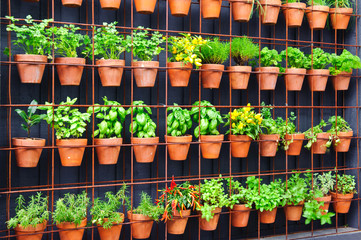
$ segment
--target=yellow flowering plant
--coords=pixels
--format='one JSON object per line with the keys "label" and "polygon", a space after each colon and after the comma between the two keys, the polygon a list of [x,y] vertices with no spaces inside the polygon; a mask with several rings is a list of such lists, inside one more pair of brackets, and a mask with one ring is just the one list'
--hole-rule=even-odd
{"label": "yellow flowering plant", "polygon": [[224,117],[227,121],[225,125],[226,126],[232,125],[231,126],[230,128],[227,132],[227,134],[230,133],[234,135],[246,135],[250,137],[255,140],[256,139],[257,139],[261,130],[260,126],[262,123],[263,119],[261,114],[254,111],[254,108],[252,108],[250,103],[247,103],[249,104],[245,107],[240,108],[228,113],[228,114],[224,115]]}

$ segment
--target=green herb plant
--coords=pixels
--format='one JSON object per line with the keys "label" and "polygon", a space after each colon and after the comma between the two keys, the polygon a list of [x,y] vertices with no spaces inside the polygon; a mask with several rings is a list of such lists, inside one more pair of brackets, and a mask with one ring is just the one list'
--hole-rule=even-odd
{"label": "green herb plant", "polygon": [[239,181],[235,180],[232,179],[234,178],[227,178],[227,187],[229,195],[227,204],[226,206],[231,208],[232,210],[234,205],[239,204],[245,204],[246,207],[251,208],[252,208],[253,202],[254,196],[255,198],[258,194],[259,193],[250,188],[246,188],[242,186],[242,185]]}
{"label": "green herb plant", "polygon": [[[322,197],[327,196],[335,184],[335,180],[331,171],[329,172],[324,172],[321,174],[319,173],[315,173],[313,179],[313,184],[314,182],[313,188],[314,193],[315,191],[315,196],[318,197]],[[310,178],[309,178],[310,180],[312,179]]]}
{"label": "green herb plant", "polygon": [[27,110],[27,112],[24,111],[20,109],[15,109],[15,112],[26,122],[22,124],[21,123],[22,128],[27,132],[27,138],[30,138],[30,128],[35,125],[39,124],[41,120],[45,118],[46,115],[43,114],[39,115],[35,114],[35,113],[38,108],[37,106],[38,102],[35,100],[33,100]]}
{"label": "green herb plant", "polygon": [[327,0],[327,4],[330,6],[332,6],[336,8],[353,8],[353,1],[351,0]]}
{"label": "green herb plant", "polygon": [[146,192],[142,192],[140,202],[137,208],[133,208],[132,213],[135,214],[141,214],[149,217],[155,221],[159,221],[159,216],[163,214],[164,213],[164,209],[162,206],[153,204],[152,199]]}
{"label": "green herb plant", "polygon": [[338,135],[339,132],[347,132],[352,131],[351,127],[350,126],[346,120],[340,116],[331,116],[328,120],[328,124],[332,125],[331,126],[331,127],[327,132],[331,134],[330,139],[331,142],[329,143],[330,145],[333,140],[336,146],[340,143],[340,139]]}
{"label": "green herb plant", "polygon": [[309,6],[328,6],[328,4],[327,0],[308,0],[307,3]]}
{"label": "green herb plant", "polygon": [[235,62],[237,66],[243,66],[248,65],[249,60],[250,60],[258,56],[259,52],[259,45],[255,43],[250,39],[246,36],[238,37],[239,38],[233,38],[231,44],[231,56]]}
{"label": "green herb plant", "polygon": [[277,119],[273,119],[271,111],[273,109],[269,106],[271,105],[267,106],[262,102],[261,106],[265,106],[261,109],[261,114],[263,119],[260,126],[261,126],[261,130],[263,134],[279,134],[281,139],[283,139],[285,134],[285,130],[284,126],[286,126],[285,121],[280,117],[275,118]]}
{"label": "green herb plant", "polygon": [[218,38],[215,38],[211,39],[207,39],[207,42],[200,49],[200,56],[199,56],[202,61],[203,64],[223,64],[229,57],[230,46],[228,42],[221,42]]}
{"label": "green herb plant", "polygon": [[294,113],[295,112],[291,112],[289,117],[288,117],[287,121],[284,121],[283,127],[283,131],[285,134],[284,136],[285,136],[287,134],[292,135],[292,138],[289,140],[288,140],[284,137],[282,141],[283,145],[285,151],[289,149],[289,145],[294,142],[293,135],[291,134],[295,134],[300,133],[296,131],[296,127],[294,123],[295,119],[296,121],[296,117]]}
{"label": "green herb plant", "polygon": [[134,101],[132,104],[133,107],[127,109],[126,114],[131,114],[136,117],[133,117],[133,121],[129,127],[129,131],[139,138],[146,138],[155,137],[156,124],[154,122],[151,118],[152,111],[151,108],[146,105],[145,105],[143,101]]}
{"label": "green herb plant", "polygon": [[167,119],[167,135],[170,136],[184,136],[188,130],[192,127],[192,121],[190,115],[190,111],[187,109],[183,109],[176,104],[174,104],[174,107],[168,107],[166,112],[170,111],[172,112],[168,114]]}
{"label": "green herb plant", "polygon": [[325,52],[320,48],[317,48],[313,49],[313,54],[311,54],[307,55],[307,60],[305,63],[305,68],[308,69],[325,69],[326,67],[330,62],[330,54],[326,52]]}
{"label": "green herb plant", "polygon": [[330,55],[330,62],[332,66],[329,68],[331,76],[332,75],[337,75],[342,73],[343,72],[352,73],[352,69],[357,69],[361,68],[361,62],[359,57],[350,53],[348,50],[344,49],[341,55],[337,55],[334,53]]}
{"label": "green herb plant", "polygon": [[311,223],[311,221],[319,220],[321,221],[321,225],[327,224],[331,224],[332,222],[331,218],[336,214],[332,212],[327,212],[319,208],[323,206],[324,206],[324,202],[319,202],[314,198],[316,197],[312,197],[305,201],[305,202],[302,215],[305,219],[305,224],[307,224]]}
{"label": "green herb plant", "polygon": [[268,47],[264,47],[261,51],[260,54],[261,55],[257,57],[255,61],[254,59],[251,64],[254,66],[258,65],[259,61],[260,63],[260,67],[279,67],[282,60],[282,58],[278,51],[274,49],[269,49]]}
{"label": "green herb plant", "polygon": [[[324,120],[321,120],[319,124],[314,126],[306,131],[305,132],[305,138],[309,140],[308,141],[306,145],[305,144],[305,148],[310,149],[311,149],[313,142],[314,144],[317,140],[317,135],[318,133],[322,133],[324,132],[323,129],[325,127],[328,125]],[[332,138],[330,138],[330,139],[326,145],[326,147],[330,147],[330,146],[332,142]]]}
{"label": "green herb plant", "polygon": [[[356,188],[356,184],[355,177],[354,175],[340,174],[336,172],[337,173],[333,175],[333,179],[335,180],[335,184],[331,190],[334,191],[339,194],[344,194],[357,193]],[[337,182],[336,179],[336,175],[337,177]]]}
{"label": "green herb plant", "polygon": [[286,60],[287,57],[287,67],[292,68],[304,68],[307,59],[305,55],[300,49],[292,47],[288,47],[287,50],[288,51],[284,50],[280,53],[280,55],[282,58],[282,59]]}
{"label": "green herb plant", "polygon": [[284,191],[284,195],[282,199],[282,204],[283,206],[288,205],[297,205],[304,201],[307,198],[309,189],[308,190],[308,185],[306,179],[301,177],[301,173],[297,172],[294,172],[288,180],[287,178],[287,185],[286,182],[283,182],[282,187]]}

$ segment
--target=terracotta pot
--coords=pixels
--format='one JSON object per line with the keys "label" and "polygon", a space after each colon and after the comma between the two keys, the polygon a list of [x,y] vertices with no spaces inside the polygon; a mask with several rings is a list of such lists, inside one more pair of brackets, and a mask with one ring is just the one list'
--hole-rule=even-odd
{"label": "terracotta pot", "polygon": [[299,27],[302,25],[304,14],[306,8],[306,4],[304,3],[299,2],[295,2],[293,3],[288,3],[281,5],[284,7],[283,12],[284,16],[286,20],[286,25],[287,23],[288,27]]}
{"label": "terracotta pot", "polygon": [[289,91],[301,91],[305,76],[306,72],[306,69],[294,68],[288,68],[285,70],[284,81],[285,79],[286,90]]}
{"label": "terracotta pot", "polygon": [[257,73],[256,72],[257,80],[261,91],[262,90],[275,90],[276,85],[279,72],[279,68],[277,67],[260,67],[255,69]]}
{"label": "terracotta pot", "polygon": [[[18,168],[19,167],[30,168],[37,167],[42,152],[42,148],[23,148],[21,149],[15,149],[15,155]],[[45,139],[35,138],[12,138],[12,143],[13,147],[44,147],[46,142],[46,140]]]}
{"label": "terracotta pot", "polygon": [[168,233],[178,235],[183,234],[185,230],[188,220],[188,216],[190,216],[191,212],[190,208],[189,210],[182,210],[182,214],[179,213],[179,211],[174,212],[173,215],[173,219],[167,221],[167,225]]}
{"label": "terracotta pot", "polygon": [[143,221],[145,222],[133,223],[132,222],[131,227],[132,237],[138,239],[146,239],[150,237],[151,231],[153,226],[153,222],[154,222],[150,217],[140,214],[132,214],[131,211],[128,211],[128,218],[130,222],[139,221]]}
{"label": "terracotta pot", "polygon": [[171,144],[167,146],[168,150],[169,156],[171,160],[179,161],[183,161],[187,159],[187,157],[190,145],[190,142],[192,142],[192,135],[180,136],[175,137],[173,136],[169,136],[165,135],[165,138],[168,143],[180,143],[178,144]]}
{"label": "terracotta pot", "polygon": [[277,208],[274,208],[274,209],[270,211],[266,211],[260,212],[260,222],[264,224],[271,224],[275,222],[277,212]]}
{"label": "terracotta pot", "polygon": [[[81,84],[80,83],[82,76],[84,66],[59,65],[55,65],[58,73],[59,79],[61,85],[77,86]],[[86,62],[87,61],[83,58],[72,58],[63,57],[59,58],[55,58],[55,63],[68,64],[85,64]]]}
{"label": "terracotta pot", "polygon": [[23,83],[31,83],[40,84],[42,80],[43,75],[45,68],[45,64],[38,64],[41,63],[47,63],[47,56],[42,55],[24,54],[18,54],[14,56],[14,61],[17,62],[37,62],[35,63],[16,63],[19,74],[20,80]]}
{"label": "terracotta pot", "polygon": [[318,133],[317,136],[317,141],[314,143],[312,145],[313,154],[325,154],[327,149],[327,147],[325,145],[327,142],[330,136],[330,133]]}
{"label": "terracotta pot", "polygon": [[[56,145],[60,147],[58,149],[62,166],[66,167],[70,167],[81,166],[82,161],[85,149],[85,147],[83,147],[87,145],[87,139],[56,139]],[[82,147],[76,147],[78,146],[84,146]]]}
{"label": "terracotta pot", "polygon": [[319,207],[321,208],[319,209],[323,210],[321,214],[323,215],[327,214],[328,210],[329,210],[329,206],[331,201],[331,195],[327,195],[327,196],[317,198],[315,199],[319,202],[324,202],[324,205]]}
{"label": "terracotta pot", "polygon": [[172,87],[187,87],[188,85],[191,74],[192,69],[192,65],[191,63],[187,63],[186,65],[182,62],[168,62],[167,65],[168,68],[183,68],[181,69],[168,69],[169,79]]}
{"label": "terracotta pot", "polygon": [[[43,232],[45,231],[47,223],[47,221],[42,222],[44,223],[38,224],[34,227],[33,226],[29,226],[25,228],[20,225],[17,226],[14,230],[15,230],[16,238],[18,240],[41,240],[43,235],[42,231]],[[32,235],[27,235],[29,234],[34,234]]]}
{"label": "terracotta pot", "polygon": [[215,159],[219,158],[220,150],[221,150],[222,142],[217,142],[219,141],[223,141],[224,139],[224,135],[222,134],[218,135],[200,135],[200,144],[202,155],[203,158],[208,159]]}
{"label": "terracotta pot", "polygon": [[[121,222],[115,223],[114,224],[111,228],[107,229],[105,229],[101,226],[97,225],[99,226],[97,227],[100,237],[101,240],[119,240],[121,232],[122,226],[123,225],[115,225],[124,222],[124,215],[123,213],[119,213],[121,216],[123,220]],[[104,222],[106,222],[108,221],[107,217],[105,220],[104,218]]]}
{"label": "terracotta pot", "polygon": [[232,157],[239,158],[245,158],[248,156],[249,150],[251,144],[252,138],[246,135],[229,135],[229,139],[232,141],[236,141],[235,142],[231,142],[231,151]]}
{"label": "terracotta pot", "polygon": [[344,30],[346,30],[348,26],[350,19],[352,12],[353,14],[353,9],[351,8],[331,8],[330,10],[330,14],[331,22],[333,29]]}
{"label": "terracotta pot", "polygon": [[239,72],[229,72],[229,77],[231,84],[231,88],[234,89],[247,89],[248,87],[249,80],[252,69],[252,67],[250,66],[233,66],[231,67],[227,67],[227,70],[232,71],[241,71]]}
{"label": "terracotta pot", "polygon": [[231,216],[232,226],[235,227],[247,227],[249,219],[251,208],[246,207],[244,204],[238,204],[234,205],[232,210],[231,211]]}
{"label": "terracotta pot", "polygon": [[260,15],[262,24],[269,25],[273,25],[277,23],[279,13],[281,5],[281,0],[260,0],[260,3],[263,9],[263,10]]}
{"label": "terracotta pot", "polygon": [[329,8],[328,6],[310,6],[306,8],[306,15],[311,29],[316,30],[321,30],[325,28],[325,25],[327,20]]}
{"label": "terracotta pot", "polygon": [[[203,64],[201,67],[202,70],[206,70],[207,71],[202,71],[201,74],[202,84],[203,88],[219,88],[219,87],[224,69],[224,65],[218,64]],[[212,71],[215,70],[217,71]]]}
{"label": "terracotta pot", "polygon": [[201,9],[202,17],[205,19],[215,19],[219,18],[221,9],[222,1],[223,0],[200,0],[201,2]]}
{"label": "terracotta pot", "polygon": [[68,7],[74,8],[76,7],[80,7],[82,4],[82,0],[62,0],[62,5]]}
{"label": "terracotta pot", "polygon": [[333,203],[333,208],[336,213],[348,213],[349,211],[352,200],[352,199],[354,195],[353,193],[345,194],[338,193],[337,196],[335,192],[330,192],[332,199]]}
{"label": "terracotta pot", "polygon": [[303,210],[304,202],[303,200],[302,202],[297,205],[286,205],[284,206],[284,210],[286,217],[287,220],[292,221],[299,221],[301,218]]}
{"label": "terracotta pot", "polygon": [[350,73],[345,72],[341,72],[341,73],[335,76],[331,76],[332,83],[335,90],[348,90],[350,81],[351,79],[352,72]]}
{"label": "terracotta pot", "polygon": [[59,235],[61,240],[82,240],[84,233],[84,228],[87,224],[87,220],[86,218],[79,224],[81,225],[77,225],[73,223],[68,222],[58,223],[56,225],[59,230],[60,230]]}
{"label": "terracotta pot", "polygon": [[135,6],[137,12],[143,14],[152,14],[154,12],[155,6],[157,1],[155,0],[134,0]]}
{"label": "terracotta pot", "polygon": [[100,0],[100,4],[102,9],[109,10],[115,10],[119,9],[121,2],[121,0]]}
{"label": "terracotta pot", "polygon": [[138,138],[135,137],[131,138],[131,143],[134,144],[149,144],[147,145],[136,145],[133,147],[136,161],[140,163],[148,163],[153,162],[155,154],[157,149],[157,145],[155,144],[159,143],[159,137],[143,138]]}
{"label": "terracotta pot", "polygon": [[[118,60],[108,59],[102,59],[96,61],[96,65],[99,66],[98,69],[99,74],[101,82],[103,87],[112,86],[120,86],[124,69],[122,67],[126,66],[125,65],[125,61],[117,59]],[[111,67],[111,66],[115,66],[116,67]]]}
{"label": "terracotta pot", "polygon": [[348,131],[350,132],[338,132],[337,134],[339,138],[340,141],[336,146],[334,141],[333,143],[336,152],[348,152],[349,150],[350,145],[352,136],[353,136],[353,131]]}
{"label": "terracotta pot", "polygon": [[182,17],[187,16],[190,8],[191,2],[191,0],[169,0],[169,5],[171,12],[172,15],[178,17]]}
{"label": "terracotta pot", "polygon": [[117,146],[113,146],[95,147],[98,159],[100,165],[108,165],[117,164],[120,151],[123,140],[122,138],[113,138],[103,139],[96,138],[94,141],[95,145],[115,145]]}
{"label": "terracotta pot", "polygon": [[302,134],[286,134],[285,136],[285,140],[288,141],[292,141],[289,145],[288,150],[286,151],[289,156],[299,156],[302,148],[303,142],[303,141],[305,138],[305,134],[301,133]]}
{"label": "terracotta pot", "polygon": [[134,71],[134,77],[138,88],[139,87],[153,87],[155,84],[156,79],[158,71],[159,63],[158,61],[135,61],[137,62],[132,62],[132,67],[145,67],[143,68],[135,68]]}
{"label": "terracotta pot", "polygon": [[[260,140],[262,140],[260,143],[260,153],[262,157],[274,157],[276,156],[278,144],[280,136],[279,134],[260,134]],[[267,140],[268,141],[263,141],[263,140]]]}
{"label": "terracotta pot", "polygon": [[329,70],[327,69],[314,69],[310,70],[307,70],[307,74],[311,74],[313,75],[308,75],[308,80],[309,86],[311,91],[325,91],[327,83],[329,72]]}
{"label": "terracotta pot", "polygon": [[241,22],[248,22],[252,13],[253,9],[254,0],[234,0],[229,3],[232,5],[232,14],[234,21]]}
{"label": "terracotta pot", "polygon": [[[215,214],[214,215],[213,218],[208,222],[207,220],[200,217],[199,216],[200,229],[204,230],[205,231],[213,231],[217,229],[218,221],[219,221],[220,213],[222,210],[221,208],[217,208],[211,212]],[[200,212],[199,214],[201,214]]]}

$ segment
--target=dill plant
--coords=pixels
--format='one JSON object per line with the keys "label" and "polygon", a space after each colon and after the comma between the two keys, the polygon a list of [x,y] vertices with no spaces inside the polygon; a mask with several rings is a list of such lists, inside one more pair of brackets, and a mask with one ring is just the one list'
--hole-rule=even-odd
{"label": "dill plant", "polygon": [[240,38],[234,38],[232,39],[231,48],[231,56],[234,61],[235,61],[236,65],[241,66],[247,65],[249,60],[255,58],[259,53],[259,45],[254,43],[251,39],[247,38],[247,36],[244,36]]}
{"label": "dill plant", "polygon": [[230,44],[227,42],[224,43],[219,40],[219,38],[214,38],[212,39],[207,39],[207,40],[206,44],[201,47],[200,50],[200,57],[202,61],[203,64],[223,64],[229,57]]}

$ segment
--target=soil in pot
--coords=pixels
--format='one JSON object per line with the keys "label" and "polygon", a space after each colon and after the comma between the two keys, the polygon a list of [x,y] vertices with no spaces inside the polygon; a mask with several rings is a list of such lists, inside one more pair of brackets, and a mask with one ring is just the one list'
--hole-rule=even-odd
{"label": "soil in pot", "polygon": [[201,67],[202,70],[205,70],[203,71],[201,71],[201,75],[202,83],[203,88],[219,88],[219,87],[224,69],[224,65],[220,64],[203,64]]}
{"label": "soil in pot", "polygon": [[[56,139],[56,144],[59,148],[58,149],[62,166],[67,167],[72,167],[81,166],[82,161],[85,149],[85,147],[83,147],[87,145],[87,139]],[[84,146],[82,147],[79,146]]]}
{"label": "soil in pot", "polygon": [[352,12],[353,14],[353,9],[351,8],[331,8],[330,10],[330,14],[331,22],[333,29],[344,30],[346,30],[348,26],[350,19]]}
{"label": "soil in pot", "polygon": [[244,204],[236,204],[231,211],[231,216],[232,226],[235,227],[247,227],[249,219],[251,208],[246,207]]}
{"label": "soil in pot", "polygon": [[[111,228],[107,229],[102,228],[104,227],[98,225],[98,227],[97,227],[100,237],[101,240],[119,240],[120,235],[121,233],[122,225],[117,225],[115,224],[123,223],[124,221],[124,215],[123,213],[119,213],[121,216],[123,220],[123,221],[122,221],[118,223],[114,223],[114,224]],[[107,220],[109,219],[104,219],[105,222],[109,221]]]}
{"label": "soil in pot", "polygon": [[251,144],[252,138],[246,135],[230,135],[229,138],[231,141],[235,141],[236,142],[231,142],[231,151],[232,157],[239,158],[245,158],[248,156],[249,150]]}
{"label": "soil in pot", "polygon": [[130,222],[137,221],[143,221],[145,222],[133,223],[131,225],[132,237],[138,239],[146,239],[150,237],[151,232],[153,224],[154,221],[149,217],[141,214],[132,214],[131,211],[128,211],[128,218]]}
{"label": "soil in pot", "polygon": [[[15,155],[18,168],[19,167],[30,168],[37,167],[42,152],[42,148],[22,148],[20,149],[15,149]],[[15,147],[44,147],[46,142],[46,140],[45,139],[35,138],[12,138],[12,145]]]}
{"label": "soil in pot", "polygon": [[280,136],[279,134],[260,134],[260,141],[261,139],[260,146],[260,153],[262,157],[274,157],[276,156],[278,144]]}
{"label": "soil in pot", "polygon": [[249,80],[252,69],[252,67],[250,66],[231,66],[233,67],[228,67],[227,70],[232,71],[241,71],[239,72],[229,72],[229,77],[231,84],[231,88],[234,89],[247,89],[248,87]]}
{"label": "soil in pot", "polygon": [[219,158],[220,150],[221,150],[222,142],[220,142],[224,140],[224,135],[223,134],[219,135],[200,135],[200,139],[201,143],[200,144],[202,155],[203,158],[208,159],[215,159]]}
{"label": "soil in pot", "polygon": [[304,12],[306,8],[306,4],[304,3],[299,2],[296,2],[292,3],[288,3],[281,5],[284,7],[283,12],[284,16],[286,20],[286,24],[288,24],[288,27],[299,27],[302,25],[304,14]]}
{"label": "soil in pot", "polygon": [[[39,224],[34,227],[33,226],[29,226],[25,228],[20,225],[17,226],[14,230],[15,230],[16,238],[18,240],[41,240],[43,235],[42,231],[43,232],[45,231],[47,223],[47,221],[42,222],[44,223]],[[32,235],[27,235],[29,234],[34,234]]]}
{"label": "soil in pot", "polygon": [[155,84],[156,79],[159,65],[159,61],[135,61],[137,62],[132,62],[132,67],[136,67],[134,70],[134,77],[138,88],[139,87],[153,87]]}
{"label": "soil in pot", "polygon": [[169,0],[169,5],[171,12],[172,15],[178,17],[182,17],[187,16],[190,8],[191,2],[191,0]]}
{"label": "soil in pot", "polygon": [[329,7],[327,6],[310,6],[306,8],[306,14],[309,24],[310,28],[314,30],[321,30],[325,28],[325,25],[327,20],[329,9]]}
{"label": "soil in pot", "polygon": [[260,90],[275,90],[276,85],[279,72],[279,68],[277,67],[261,67],[255,69],[257,73],[256,72],[257,79],[258,85],[259,83]]}
{"label": "soil in pot", "polygon": [[84,228],[87,224],[87,220],[86,218],[79,224],[81,225],[77,225],[73,223],[68,222],[58,223],[56,225],[59,230],[60,230],[59,235],[61,240],[82,240],[84,233]]}
{"label": "soil in pot", "polygon": [[330,136],[330,133],[318,133],[317,136],[317,141],[312,144],[313,155],[314,154],[325,154],[327,149],[326,144]]}
{"label": "soil in pot", "polygon": [[305,136],[302,132],[302,134],[286,134],[285,136],[285,140],[289,142],[290,142],[289,146],[286,152],[290,156],[298,156],[300,155],[303,143],[304,138],[305,140]]}
{"label": "soil in pot", "polygon": [[98,71],[103,88],[104,87],[116,86],[120,86],[124,69],[122,67],[126,66],[125,65],[125,61],[123,60],[103,59],[95,61],[97,66],[98,66]]}
{"label": "soil in pot", "polygon": [[[118,159],[122,143],[123,143],[123,139],[121,138],[117,138],[103,139],[96,138],[94,141],[95,145],[111,145],[102,147],[95,147],[98,159],[100,165],[108,165],[117,164]],[[114,145],[116,146],[112,146],[110,146]]]}
{"label": "soil in pot", "polygon": [[121,0],[100,0],[100,4],[102,9],[109,10],[115,10],[119,9],[121,2]]}
{"label": "soil in pot", "polygon": [[253,8],[253,4],[254,0],[234,0],[229,3],[232,5],[232,14],[234,21],[241,22],[248,22],[252,13]]}
{"label": "soil in pot", "polygon": [[297,205],[286,205],[284,206],[284,210],[286,217],[287,220],[292,221],[299,221],[301,218],[303,210],[304,203],[303,201]]}
{"label": "soil in pot", "polygon": [[340,193],[336,194],[335,192],[330,192],[331,194],[332,199],[333,203],[333,208],[336,213],[348,213],[351,205],[352,199],[354,195],[353,193],[346,194],[342,194]]}
{"label": "soil in pot", "polygon": [[[192,64],[187,62],[186,66],[183,62],[169,62],[167,63],[168,71],[169,79],[172,87],[187,87],[188,85],[191,74],[192,68]],[[170,69],[172,68],[179,68],[177,69]]]}
{"label": "soil in pot", "polygon": [[319,209],[325,210],[320,214],[324,215],[328,212],[330,203],[331,201],[331,195],[327,195],[327,196],[317,198],[315,199],[319,202],[324,202],[324,205],[319,207],[321,208]]}
{"label": "soil in pot", "polygon": [[[72,86],[76,86],[80,85],[81,80],[84,66],[66,65],[56,65],[56,68],[58,73],[60,84],[64,86],[67,85]],[[85,65],[86,61],[84,58],[73,58],[61,57],[59,58],[55,58],[55,63],[64,64],[81,64]]]}
{"label": "soil in pot", "polygon": [[68,7],[74,8],[76,7],[80,7],[82,4],[82,0],[62,0],[62,5]]}
{"label": "soil in pot", "polygon": [[170,159],[172,160],[179,161],[183,161],[187,159],[187,157],[190,145],[190,142],[192,142],[192,135],[180,136],[176,137],[172,136],[166,136],[165,134],[165,138],[168,143],[179,143],[177,144],[169,144],[167,147]]}
{"label": "soil in pot", "polygon": [[155,154],[157,149],[157,145],[155,144],[159,143],[159,137],[145,138],[138,138],[135,137],[131,138],[131,143],[134,144],[149,144],[147,145],[137,145],[133,146],[136,161],[140,163],[148,163],[153,162]]}
{"label": "soil in pot", "polygon": [[[211,212],[215,213],[214,214],[213,218],[208,222],[207,220],[200,217],[199,218],[200,229],[204,230],[205,231],[213,231],[217,229],[218,221],[219,221],[220,213],[222,210],[221,208],[217,208]],[[201,214],[199,211],[198,214]]]}
{"label": "soil in pot", "polygon": [[270,211],[266,211],[260,212],[260,222],[264,224],[271,224],[275,222],[277,212],[277,208],[274,208],[274,209]]}
{"label": "soil in pot", "polygon": [[349,85],[351,78],[352,73],[342,72],[340,74],[335,76],[331,76],[332,83],[335,90],[348,90],[349,86]]}
{"label": "soil in pot", "polygon": [[336,152],[348,152],[349,150],[350,145],[352,136],[353,136],[353,131],[348,131],[350,132],[338,132],[337,134],[339,138],[340,141],[339,142],[336,146],[335,143],[334,141],[333,143]]}
{"label": "soil in pot", "polygon": [[143,14],[152,14],[154,12],[155,6],[157,1],[155,0],[134,0],[135,6],[137,12]]}
{"label": "soil in pot", "polygon": [[186,228],[188,220],[188,216],[190,216],[191,212],[191,210],[189,209],[187,210],[182,210],[182,214],[179,213],[179,211],[174,212],[173,217],[173,219],[167,221],[167,225],[168,233],[178,235],[183,234]]}
{"label": "soil in pot", "polygon": [[329,72],[329,70],[327,69],[313,69],[311,70],[307,70],[308,77],[308,81],[309,85],[311,91],[325,91],[327,83]]}
{"label": "soil in pot", "polygon": [[201,2],[201,9],[202,17],[205,19],[215,19],[219,18],[221,9],[222,1],[223,0],[200,0]]}
{"label": "soil in pot", "polygon": [[306,73],[306,69],[292,68],[288,68],[285,70],[284,81],[285,79],[286,90],[289,91],[301,91],[304,80]]}
{"label": "soil in pot", "polygon": [[22,83],[29,83],[40,84],[42,80],[43,75],[45,68],[45,64],[39,64],[42,63],[47,63],[47,56],[42,55],[22,54],[18,54],[14,56],[14,61],[17,62],[36,62],[34,63],[16,63],[19,74],[20,79]]}
{"label": "soil in pot", "polygon": [[281,1],[279,0],[260,0],[260,3],[263,9],[263,11],[261,11],[261,20],[262,24],[269,25],[273,25],[277,23],[279,13],[281,5]]}

